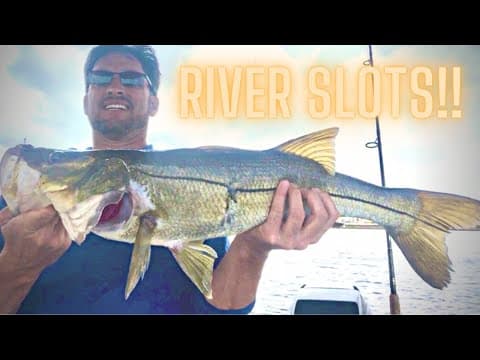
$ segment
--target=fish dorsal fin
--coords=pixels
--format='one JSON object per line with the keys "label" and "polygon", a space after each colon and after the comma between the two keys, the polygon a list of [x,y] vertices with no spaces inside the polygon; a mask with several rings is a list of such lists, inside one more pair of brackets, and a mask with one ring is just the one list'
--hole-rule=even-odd
{"label": "fish dorsal fin", "polygon": [[335,175],[335,146],[334,141],[339,129],[335,127],[315,132],[292,140],[291,140],[276,147],[275,149],[284,152],[310,159],[320,164],[324,167],[328,174]]}

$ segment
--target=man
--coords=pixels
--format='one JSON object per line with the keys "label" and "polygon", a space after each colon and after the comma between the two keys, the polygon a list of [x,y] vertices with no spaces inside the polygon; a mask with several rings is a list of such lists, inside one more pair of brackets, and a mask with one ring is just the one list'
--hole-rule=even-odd
{"label": "man", "polygon": [[[130,244],[106,240],[90,233],[82,246],[72,245],[58,215],[51,206],[21,214],[13,218],[7,208],[0,212],[0,224],[3,236],[0,243],[0,313],[206,313],[225,314],[248,313],[252,310],[261,273],[269,252],[273,249],[303,249],[316,242],[336,221],[338,213],[330,197],[316,189],[300,189],[284,180],[277,187],[266,223],[236,236],[227,252],[225,238],[209,239],[205,242],[214,247],[219,256],[215,264],[212,283],[213,299],[207,301],[176,264],[168,249],[153,246],[149,270],[128,299],[124,301],[123,292],[132,248]],[[85,65],[86,93],[84,99],[84,109],[93,129],[93,149],[147,149],[146,137],[149,118],[157,112],[159,102],[157,97],[160,75],[157,59],[152,47],[146,46],[98,46],[91,50]],[[305,216],[302,199],[310,206],[311,215]],[[285,203],[290,207],[287,219],[282,219]]]}

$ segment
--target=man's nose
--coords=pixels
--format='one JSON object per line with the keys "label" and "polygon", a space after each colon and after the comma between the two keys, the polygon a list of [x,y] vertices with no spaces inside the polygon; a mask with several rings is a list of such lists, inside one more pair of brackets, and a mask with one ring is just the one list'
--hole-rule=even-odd
{"label": "man's nose", "polygon": [[121,82],[120,77],[118,74],[115,74],[112,79],[112,80],[108,86],[107,91],[108,95],[124,95],[124,88]]}

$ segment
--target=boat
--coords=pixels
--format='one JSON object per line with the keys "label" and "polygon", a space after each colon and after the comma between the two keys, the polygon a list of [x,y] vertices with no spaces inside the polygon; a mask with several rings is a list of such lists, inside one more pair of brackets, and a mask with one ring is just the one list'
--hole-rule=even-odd
{"label": "boat", "polygon": [[372,313],[368,304],[358,288],[354,286],[350,288],[345,287],[341,288],[329,287],[311,286],[303,285],[299,290],[297,295],[294,298],[290,307],[290,315],[371,315]]}

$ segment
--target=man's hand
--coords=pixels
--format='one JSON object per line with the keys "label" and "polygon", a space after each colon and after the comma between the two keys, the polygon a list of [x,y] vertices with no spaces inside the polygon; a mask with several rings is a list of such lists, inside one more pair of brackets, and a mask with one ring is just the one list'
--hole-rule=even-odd
{"label": "man's hand", "polygon": [[62,223],[60,218],[52,206],[40,209],[26,212],[14,217],[7,208],[0,211],[0,224],[5,243],[0,256],[2,267],[12,273],[25,274],[38,274],[45,268],[56,261],[71,246],[71,241]]}
{"label": "man's hand", "polygon": [[[323,234],[332,227],[339,216],[339,214],[332,200],[328,194],[317,189],[300,189],[295,185],[284,180],[279,183],[273,198],[269,214],[265,222],[261,225],[241,234],[241,238],[249,242],[249,247],[256,251],[267,253],[273,249],[293,249],[302,250],[319,241]],[[302,198],[311,210],[309,215],[305,214]],[[288,203],[288,215],[284,220],[284,210],[286,202]]]}

